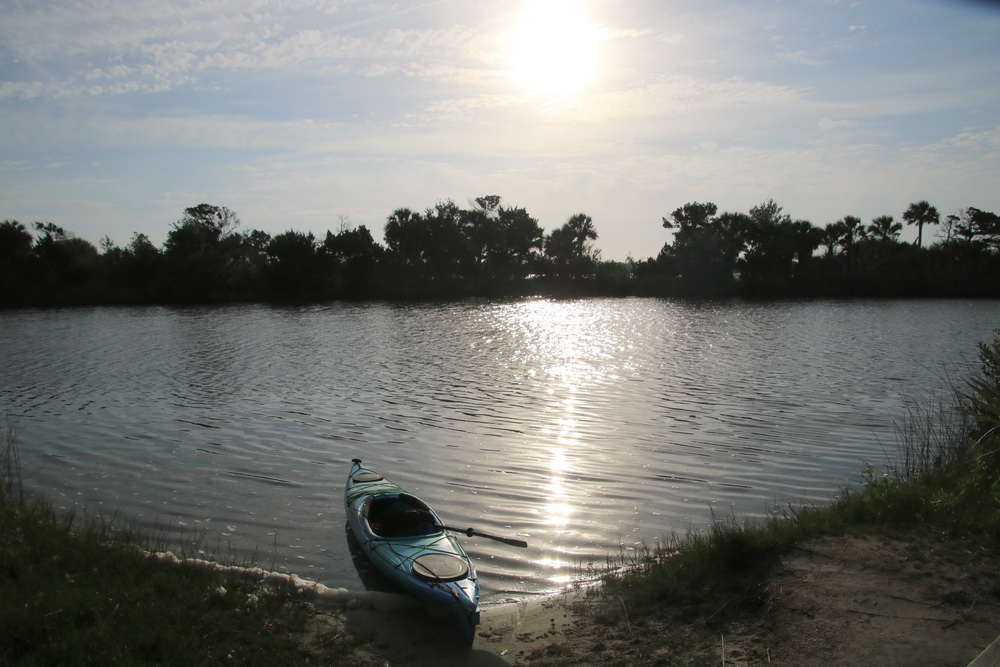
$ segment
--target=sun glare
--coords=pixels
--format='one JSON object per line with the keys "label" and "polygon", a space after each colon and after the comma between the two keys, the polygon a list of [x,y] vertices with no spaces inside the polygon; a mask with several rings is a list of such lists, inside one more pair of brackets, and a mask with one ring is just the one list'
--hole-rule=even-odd
{"label": "sun glare", "polygon": [[534,93],[546,96],[557,96],[580,90],[592,83],[596,67],[599,38],[598,29],[589,22],[579,0],[542,0],[530,3],[522,15],[518,25],[509,36],[507,47],[507,58],[512,78]]}

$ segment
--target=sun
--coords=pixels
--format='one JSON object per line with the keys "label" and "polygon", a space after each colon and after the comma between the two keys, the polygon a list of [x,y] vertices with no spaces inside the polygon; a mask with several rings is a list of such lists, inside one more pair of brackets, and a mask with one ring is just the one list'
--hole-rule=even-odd
{"label": "sun", "polygon": [[518,24],[508,37],[506,60],[510,68],[511,77],[533,93],[545,96],[558,96],[581,90],[592,83],[596,69],[599,41],[598,28],[590,23],[578,0],[536,0],[528,5]]}

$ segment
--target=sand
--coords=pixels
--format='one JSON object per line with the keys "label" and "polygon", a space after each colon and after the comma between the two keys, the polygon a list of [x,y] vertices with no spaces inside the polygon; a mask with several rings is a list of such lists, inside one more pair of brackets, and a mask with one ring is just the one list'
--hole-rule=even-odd
{"label": "sand", "polygon": [[649,619],[628,618],[626,613],[594,615],[596,597],[581,590],[533,601],[484,607],[477,639],[470,648],[418,609],[383,612],[364,610],[348,612],[348,623],[372,632],[379,661],[389,665],[452,666],[653,664],[657,665],[793,665],[803,667],[838,665],[929,665],[966,667],[1000,635],[1000,584],[997,564],[989,555],[969,553],[956,560],[954,550],[936,554],[924,546],[869,536],[814,539],[787,557],[767,585],[768,605],[757,614],[712,635],[690,626],[665,624]]}
{"label": "sand", "polygon": [[480,667],[523,664],[534,650],[546,647],[565,638],[568,629],[585,621],[576,603],[586,600],[582,592],[569,592],[536,600],[481,606],[481,622],[474,645],[469,647],[438,621],[421,610],[405,610],[383,612],[366,609],[347,611],[347,619],[352,626],[373,633],[376,651],[392,665]]}

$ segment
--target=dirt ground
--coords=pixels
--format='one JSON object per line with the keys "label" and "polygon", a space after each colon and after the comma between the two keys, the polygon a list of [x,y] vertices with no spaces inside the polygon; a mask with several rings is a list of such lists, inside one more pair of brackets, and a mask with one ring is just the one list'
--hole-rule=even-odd
{"label": "dirt ground", "polygon": [[942,554],[935,555],[911,543],[892,542],[879,538],[827,538],[812,542],[784,562],[784,568],[770,584],[771,607],[757,630],[733,638],[733,664],[769,664],[807,667],[823,665],[967,665],[1000,635],[1000,583],[997,579],[997,564],[984,555],[964,554],[961,564]]}
{"label": "dirt ground", "polygon": [[561,666],[566,665],[790,665],[801,667],[848,665],[909,666],[967,666],[1000,635],[1000,566],[986,555],[965,553],[957,563],[954,548],[947,555],[916,544],[871,537],[837,537],[813,540],[786,558],[767,588],[769,603],[759,616],[715,636],[677,625],[660,626],[643,619],[630,618],[624,607],[621,614],[594,614],[594,598],[581,591],[528,603],[485,607],[476,643],[470,648],[442,634],[434,622],[413,610],[396,612],[361,612],[348,615],[349,622],[373,632],[380,662],[388,665],[498,667],[505,665]]}

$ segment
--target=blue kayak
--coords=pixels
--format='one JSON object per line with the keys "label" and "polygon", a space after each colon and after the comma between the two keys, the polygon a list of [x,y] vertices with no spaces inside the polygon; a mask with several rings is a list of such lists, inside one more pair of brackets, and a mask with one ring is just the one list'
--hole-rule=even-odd
{"label": "blue kayak", "polygon": [[468,644],[472,644],[480,617],[478,608],[479,586],[474,566],[459,543],[444,526],[437,514],[425,503],[376,472],[363,466],[360,459],[354,459],[346,483],[344,497],[348,525],[363,551],[376,568],[398,586],[423,603],[434,615],[446,618]]}

